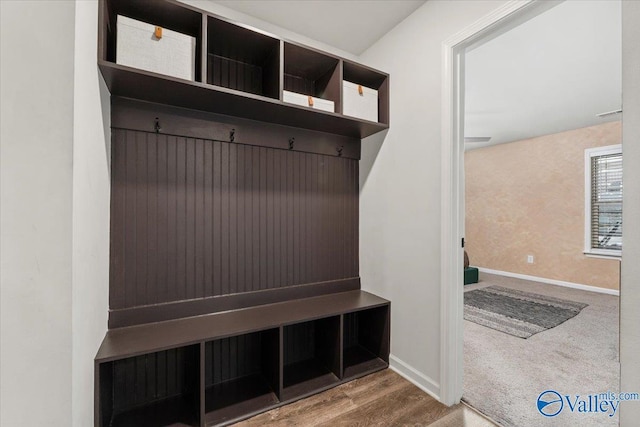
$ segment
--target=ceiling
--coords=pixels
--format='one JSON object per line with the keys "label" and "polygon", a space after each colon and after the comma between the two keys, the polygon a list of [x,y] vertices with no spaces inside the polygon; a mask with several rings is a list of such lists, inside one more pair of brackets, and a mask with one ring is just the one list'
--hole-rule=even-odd
{"label": "ceiling", "polygon": [[217,4],[257,18],[324,43],[355,55],[359,55],[423,4],[427,0],[395,0],[391,1],[369,0],[344,0],[340,1],[322,0],[303,0],[299,1],[281,0],[216,0]]}
{"label": "ceiling", "polygon": [[619,120],[622,116],[616,115],[606,119],[597,118],[595,114],[621,109],[621,4],[619,0],[607,1],[566,1],[523,24],[468,52],[465,58],[465,137],[492,137],[489,143],[466,143],[467,149],[515,141],[603,123],[608,120]]}

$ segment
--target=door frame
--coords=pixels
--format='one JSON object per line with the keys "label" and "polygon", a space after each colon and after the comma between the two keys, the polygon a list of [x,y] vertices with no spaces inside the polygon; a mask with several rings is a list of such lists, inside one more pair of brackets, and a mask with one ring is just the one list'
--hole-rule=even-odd
{"label": "door frame", "polygon": [[464,199],[464,61],[465,51],[479,46],[559,4],[563,0],[553,1],[529,0],[512,0],[444,41],[442,45],[442,66],[441,183],[441,321],[440,400],[447,405],[459,404],[463,391],[463,287],[464,273],[462,268],[465,208]]}

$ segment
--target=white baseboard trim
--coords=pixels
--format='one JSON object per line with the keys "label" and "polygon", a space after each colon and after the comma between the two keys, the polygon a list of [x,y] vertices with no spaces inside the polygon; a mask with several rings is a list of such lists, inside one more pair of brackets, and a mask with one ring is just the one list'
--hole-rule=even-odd
{"label": "white baseboard trim", "polygon": [[397,373],[440,402],[441,400],[439,396],[440,392],[440,388],[439,384],[431,379],[400,359],[393,355],[390,355],[390,368]]}
{"label": "white baseboard trim", "polygon": [[619,296],[619,290],[608,289],[587,285],[563,281],[516,273],[508,272],[480,267],[478,267],[479,272],[498,275],[533,281],[576,289],[593,292],[606,294],[610,295]]}

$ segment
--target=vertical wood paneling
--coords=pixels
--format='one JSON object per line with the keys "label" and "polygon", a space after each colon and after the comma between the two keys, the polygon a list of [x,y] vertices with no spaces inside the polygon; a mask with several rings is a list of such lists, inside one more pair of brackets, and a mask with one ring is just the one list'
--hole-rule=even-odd
{"label": "vertical wood paneling", "polygon": [[351,242],[354,247],[354,251],[351,257],[353,263],[351,271],[348,275],[359,275],[359,163],[357,162],[351,162],[351,165],[354,171],[350,185],[351,185],[350,199],[352,207],[350,210],[352,218],[352,225],[351,230],[353,234]]}
{"label": "vertical wood paneling", "polygon": [[283,259],[282,252],[282,226],[283,216],[282,207],[281,207],[283,198],[282,183],[282,159],[285,152],[277,150],[274,153],[274,168],[273,172],[274,178],[273,191],[274,213],[274,227],[273,231],[274,241],[274,287],[280,287],[283,285],[282,274],[282,264],[281,260]]}
{"label": "vertical wood paneling", "polygon": [[297,285],[358,276],[358,160],[316,154],[281,150],[127,130],[113,129],[112,160],[111,255],[111,308],[116,309]]}
{"label": "vertical wood paneling", "polygon": [[178,145],[176,136],[170,136],[167,140],[167,203],[166,207],[167,213],[167,239],[166,243],[167,253],[167,301],[178,300],[178,288],[183,282],[179,281],[177,267],[177,213],[178,209],[177,202],[177,194],[178,190],[177,185],[177,159]]}
{"label": "vertical wood paneling", "polygon": [[152,303],[156,303],[159,294],[158,283],[158,256],[157,233],[158,211],[157,207],[159,185],[153,185],[158,182],[157,135],[148,135],[146,142],[147,156],[146,160],[147,168],[147,176],[145,182],[149,184],[146,193],[147,221],[147,233],[146,250],[147,254],[145,270],[146,274],[146,281],[145,298]]}
{"label": "vertical wood paneling", "polygon": [[199,345],[177,348],[111,362],[111,366],[113,378],[113,410],[116,414],[130,409],[136,406],[150,403],[156,401],[182,395],[195,395],[197,391],[197,386],[193,379],[199,377],[199,365],[193,362],[197,360],[196,350],[199,350]]}
{"label": "vertical wood paneling", "polygon": [[316,351],[315,344],[316,326],[316,322],[306,322],[284,327],[284,341],[283,346],[284,356],[284,364],[287,365],[307,360],[314,358]]}
{"label": "vertical wood paneling", "polygon": [[185,249],[185,271],[186,275],[185,284],[185,299],[191,299],[195,297],[195,265],[196,233],[195,208],[196,204],[195,189],[195,168],[196,164],[195,147],[195,141],[187,139],[185,145],[186,149],[185,166],[185,228],[186,232]]}
{"label": "vertical wood paneling", "polygon": [[221,259],[220,263],[221,267],[221,294],[229,294],[230,264],[229,258],[230,238],[230,202],[229,179],[230,163],[229,158],[230,148],[230,144],[221,144],[221,233]]}
{"label": "vertical wood paneling", "polygon": [[237,214],[236,225],[236,260],[235,267],[237,279],[237,284],[236,289],[238,293],[245,292],[246,288],[246,269],[243,264],[245,253],[245,224],[246,208],[245,203],[246,191],[244,190],[246,173],[246,161],[245,146],[237,146],[237,161],[236,174],[237,178],[236,193],[236,201],[237,205],[236,210]]}
{"label": "vertical wood paneling", "polygon": [[211,341],[205,344],[205,386],[210,387],[231,380],[252,375],[259,374],[266,376],[270,374],[263,363],[266,356],[265,350],[273,346],[265,341],[271,340],[276,344],[278,335],[271,330],[262,332],[258,332]]}
{"label": "vertical wood paneling", "polygon": [[317,94],[315,88],[315,81],[298,76],[284,73],[284,86],[285,90],[300,93],[307,95],[316,96]]}
{"label": "vertical wood paneling", "polygon": [[293,185],[294,181],[294,177],[293,173],[294,169],[294,161],[293,154],[286,156],[286,172],[285,185],[286,191],[285,195],[286,199],[285,201],[287,210],[285,218],[286,232],[286,239],[287,255],[285,261],[287,268],[287,274],[286,283],[295,283],[294,276],[294,226],[295,216],[293,208],[294,204],[294,189]]}
{"label": "vertical wood paneling", "polygon": [[255,291],[260,289],[260,203],[259,193],[260,167],[260,148],[256,147],[252,147],[252,182],[250,191],[251,195],[252,233],[252,257],[246,261],[253,265],[252,272],[252,281],[251,290]]}
{"label": "vertical wood paneling", "polygon": [[262,67],[221,56],[209,54],[207,60],[208,64],[207,69],[207,82],[211,84],[256,94],[263,95],[263,71]]}
{"label": "vertical wood paneling", "polygon": [[259,269],[260,273],[259,278],[259,289],[267,289],[267,283],[268,256],[267,247],[267,191],[266,187],[267,177],[267,165],[266,158],[268,149],[261,147],[259,149],[259,190],[258,194],[259,200],[258,210],[259,214],[259,244],[260,248],[259,253]]}
{"label": "vertical wood paneling", "polygon": [[214,253],[213,249],[214,245],[214,229],[213,214],[214,210],[213,197],[213,164],[214,160],[213,153],[213,144],[205,141],[204,144],[204,196],[205,200],[204,209],[204,224],[203,237],[205,241],[204,254],[204,262],[205,266],[204,273],[204,289],[206,295],[213,295],[213,288],[214,274],[213,263]]}
{"label": "vertical wood paneling", "polygon": [[176,261],[176,281],[175,285],[178,300],[187,298],[186,288],[187,280],[187,176],[186,166],[187,158],[187,143],[186,138],[179,137],[176,142],[177,146],[176,161],[176,191],[175,195],[176,201],[176,225],[177,247],[174,260]]}
{"label": "vertical wood paneling", "polygon": [[205,159],[204,152],[204,146],[205,144],[203,140],[196,140],[195,145],[195,185],[194,189],[195,195],[195,220],[194,224],[195,244],[194,264],[195,266],[195,296],[204,295],[205,289],[204,281],[205,255],[205,231],[204,221],[205,213],[204,208],[206,191],[204,173],[204,163]]}
{"label": "vertical wood paneling", "polygon": [[168,143],[166,135],[159,135],[157,142],[157,191],[157,239],[156,243],[157,253],[157,283],[156,287],[157,291],[156,301],[168,301],[169,271],[168,267],[169,261],[169,239],[168,232],[169,222],[168,199],[169,186],[168,171],[168,160],[167,155]]}
{"label": "vertical wood paneling", "polygon": [[274,178],[274,150],[266,150],[266,178],[265,182],[266,188],[265,194],[266,204],[266,241],[267,263],[266,261],[267,278],[265,287],[268,289],[274,288],[274,268],[276,261],[274,250],[274,230],[275,226],[274,215],[274,196],[273,192]]}
{"label": "vertical wood paneling", "polygon": [[225,293],[234,293],[238,291],[238,275],[237,270],[238,258],[237,254],[238,224],[237,202],[238,196],[237,182],[238,182],[237,170],[238,166],[238,145],[228,144],[229,148],[229,186],[228,190],[229,204],[229,221],[228,225],[229,241],[228,249],[229,257],[229,274],[228,287]]}
{"label": "vertical wood paneling", "polygon": [[[126,161],[125,180],[123,184],[126,193],[125,197],[124,216],[124,236],[125,246],[124,250],[125,270],[125,280],[123,284],[124,290],[124,306],[135,306],[136,278],[136,264],[137,260],[136,241],[136,165],[137,153],[135,141],[135,132],[124,131],[125,137],[124,145],[121,149],[126,152],[122,158]],[[111,247],[112,253],[118,249]],[[121,156],[114,155],[114,159]],[[120,211],[120,209],[114,209],[114,211]],[[116,203],[119,201],[115,200],[112,202]],[[116,278],[110,278],[111,281]]]}
{"label": "vertical wood paneling", "polygon": [[222,205],[221,200],[221,166],[222,162],[221,151],[221,142],[213,142],[213,183],[213,195],[214,199],[213,206],[213,238],[214,246],[213,261],[214,281],[212,285],[213,295],[222,295],[221,283],[222,273],[221,263],[222,221],[221,222],[222,214],[221,209]]}
{"label": "vertical wood paneling", "polygon": [[127,253],[125,243],[127,213],[125,209],[126,205],[126,169],[127,165],[125,145],[126,131],[114,132],[113,139],[117,145],[123,148],[116,150],[112,150],[112,160],[111,158],[112,169],[111,173],[112,179],[111,205],[110,224],[111,234],[110,279],[113,284],[119,284],[116,286],[110,286],[110,302],[111,306],[124,306],[126,301],[124,283],[125,285],[127,277],[125,275],[126,257]]}
{"label": "vertical wood paneling", "polygon": [[145,302],[147,294],[147,266],[146,261],[148,254],[146,250],[147,244],[147,235],[149,231],[147,224],[148,219],[147,214],[147,179],[146,172],[148,164],[145,160],[148,144],[147,138],[148,134],[138,132],[135,137],[136,151],[136,202],[135,213],[136,211],[135,230],[136,235],[135,242],[135,248],[137,261],[136,266],[135,300],[137,306]]}

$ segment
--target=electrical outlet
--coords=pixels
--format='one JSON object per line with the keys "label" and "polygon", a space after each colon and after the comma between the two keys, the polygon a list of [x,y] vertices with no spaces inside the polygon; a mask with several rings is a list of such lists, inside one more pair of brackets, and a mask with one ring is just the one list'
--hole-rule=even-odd
{"label": "electrical outlet", "polygon": [[532,264],[534,263],[534,256],[532,255],[528,255],[527,258],[527,263]]}

